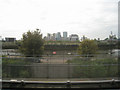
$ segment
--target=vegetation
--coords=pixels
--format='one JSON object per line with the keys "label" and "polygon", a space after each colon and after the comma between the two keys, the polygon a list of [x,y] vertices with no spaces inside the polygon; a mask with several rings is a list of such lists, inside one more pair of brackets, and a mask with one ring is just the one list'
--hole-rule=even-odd
{"label": "vegetation", "polygon": [[20,52],[24,54],[24,55],[29,57],[30,56],[36,57],[37,56],[41,56],[43,54],[44,48],[44,40],[42,39],[42,35],[39,30],[40,29],[36,29],[34,32],[28,31],[28,32],[23,34],[23,37],[21,41],[21,45],[19,47]]}
{"label": "vegetation", "polygon": [[[68,49],[70,48],[68,47],[69,45],[71,49],[77,49],[80,44],[80,42],[75,41],[77,42],[73,41],[45,41],[44,44],[44,50],[50,50],[52,46],[53,49],[55,46],[55,49],[57,45],[57,48],[61,50],[61,48],[62,50],[65,46],[67,50]],[[99,49],[102,50],[117,49],[119,48],[120,50],[120,41],[116,42],[116,44],[111,44],[107,42],[97,41],[96,42],[97,44]],[[21,44],[21,40],[17,40],[16,42],[2,42],[2,49],[18,49],[18,46],[19,48]],[[72,48],[73,47],[75,48]]]}
{"label": "vegetation", "polygon": [[82,41],[78,49],[78,53],[81,55],[88,56],[93,56],[93,54],[96,54],[98,47],[94,40],[91,40],[87,39],[83,41]]}
{"label": "vegetation", "polygon": [[18,44],[17,46],[16,42],[2,42],[2,49],[18,49]]}
{"label": "vegetation", "polygon": [[75,44],[79,44],[81,42],[79,41],[45,41],[46,46],[48,44],[57,44],[61,45],[61,44],[63,45],[66,44],[64,45],[68,44],[66,45]]}
{"label": "vegetation", "polygon": [[29,60],[25,58],[26,59],[14,58],[8,58],[5,56],[3,56],[2,61],[2,78],[24,78],[31,77],[31,72],[32,74],[31,69],[31,68],[27,66],[27,67],[24,65],[30,65],[31,64],[31,60]]}
{"label": "vegetation", "polygon": [[101,65],[106,64],[118,64],[118,59],[113,57],[104,58],[94,57],[88,57],[90,58],[82,57],[76,57],[76,58],[72,60],[68,60],[67,63],[72,63],[82,65],[93,65],[97,64]]}
{"label": "vegetation", "polygon": [[99,59],[93,58],[89,58],[89,60],[85,58],[75,58],[75,59],[67,61],[67,63],[73,63],[78,65],[74,67],[73,77],[80,78],[100,78],[109,77],[107,78],[112,77],[118,77],[118,67],[117,63],[118,65],[118,60],[114,58],[107,58]]}

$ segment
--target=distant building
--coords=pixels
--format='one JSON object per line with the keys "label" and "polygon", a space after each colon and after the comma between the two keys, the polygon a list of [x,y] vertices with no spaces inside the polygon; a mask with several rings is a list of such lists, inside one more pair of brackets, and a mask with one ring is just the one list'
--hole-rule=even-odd
{"label": "distant building", "polygon": [[55,33],[53,34],[48,33],[46,37],[45,35],[44,39],[47,41],[55,41],[56,40],[55,37]]}
{"label": "distant building", "polygon": [[70,35],[69,39],[70,37],[70,41],[78,41],[79,39],[78,35],[77,34],[74,34]]}
{"label": "distant building", "polygon": [[83,35],[83,37],[81,37],[81,41],[83,41],[87,39],[88,38]]}
{"label": "distant building", "polygon": [[47,35],[48,40],[50,40],[52,35],[49,33]]}
{"label": "distant building", "polygon": [[61,37],[61,41],[70,41],[70,38],[68,36],[67,38]]}
{"label": "distant building", "polygon": [[56,38],[55,36],[56,40],[61,40],[61,33],[59,32],[57,33],[56,34]]}
{"label": "distant building", "polygon": [[116,36],[116,35],[113,34],[111,30],[111,35],[109,35],[109,39],[108,37],[107,42],[111,43],[115,43],[119,41],[118,40]]}
{"label": "distant building", "polygon": [[61,41],[59,40],[64,41],[78,41],[79,39],[78,35],[77,34],[73,34],[69,35],[69,36],[68,38],[67,32],[63,32],[63,37],[62,37],[60,32],[56,32],[58,33],[54,33],[52,34],[48,33],[47,36],[44,37],[44,40],[47,41],[52,41],[50,40],[55,41]]}
{"label": "distant building", "polygon": [[63,32],[63,37],[66,38],[67,38],[67,32]]}
{"label": "distant building", "polygon": [[15,42],[16,40],[16,38],[12,38],[6,37],[5,40],[7,42]]}
{"label": "distant building", "polygon": [[56,34],[54,33],[53,33],[51,38],[54,42],[56,39],[55,38]]}
{"label": "distant building", "polygon": [[62,42],[63,41],[68,41],[67,32],[63,32]]}

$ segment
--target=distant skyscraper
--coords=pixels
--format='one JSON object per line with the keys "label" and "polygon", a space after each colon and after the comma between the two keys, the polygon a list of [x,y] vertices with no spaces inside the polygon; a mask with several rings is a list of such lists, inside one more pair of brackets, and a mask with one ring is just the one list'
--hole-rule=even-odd
{"label": "distant skyscraper", "polygon": [[49,41],[51,38],[51,34],[49,33],[47,33],[47,37]]}
{"label": "distant skyscraper", "polygon": [[59,32],[57,33],[56,34],[56,40],[61,40],[61,33]]}
{"label": "distant skyscraper", "polygon": [[63,38],[67,38],[67,32],[63,32]]}

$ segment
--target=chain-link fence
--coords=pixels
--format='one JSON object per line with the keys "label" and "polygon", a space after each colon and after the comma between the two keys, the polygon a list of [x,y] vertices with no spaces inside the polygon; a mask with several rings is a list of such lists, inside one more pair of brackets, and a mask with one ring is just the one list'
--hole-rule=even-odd
{"label": "chain-link fence", "polygon": [[38,65],[7,65],[3,70],[3,78],[43,78],[50,79],[59,78],[57,79],[62,78],[100,78],[104,77],[102,78],[109,77],[118,77],[118,73],[117,66],[116,64],[106,65],[91,66],[89,65],[82,65],[66,64],[67,65],[61,64],[42,64]]}
{"label": "chain-link fence", "polygon": [[105,57],[107,58],[99,57],[84,57],[72,55],[67,55],[63,57],[64,56],[59,55],[53,56],[46,56],[34,58],[35,57],[23,57],[19,58],[11,57],[3,57],[2,60],[3,65],[2,66],[2,71],[3,79],[10,78],[33,78],[50,79],[62,79],[60,78],[66,79],[83,78],[103,78],[114,77],[118,77],[118,59],[114,57]]}

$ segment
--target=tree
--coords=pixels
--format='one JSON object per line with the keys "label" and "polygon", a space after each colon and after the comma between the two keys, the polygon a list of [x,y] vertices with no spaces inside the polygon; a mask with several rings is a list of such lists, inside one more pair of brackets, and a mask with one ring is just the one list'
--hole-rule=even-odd
{"label": "tree", "polygon": [[106,40],[108,40],[108,38],[103,39]]}
{"label": "tree", "polygon": [[36,30],[32,32],[30,31],[26,32],[28,33],[23,33],[23,35],[20,46],[19,47],[20,52],[24,54],[24,55],[29,57],[30,56],[36,57],[37,56],[41,56],[43,54],[44,48],[44,40],[42,39],[42,35],[39,30],[40,29],[36,29]]}
{"label": "tree", "polygon": [[98,47],[95,41],[93,40],[85,39],[87,40],[82,41],[78,49],[78,53],[81,55],[88,56],[94,56],[92,55],[96,54]]}

